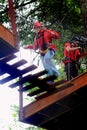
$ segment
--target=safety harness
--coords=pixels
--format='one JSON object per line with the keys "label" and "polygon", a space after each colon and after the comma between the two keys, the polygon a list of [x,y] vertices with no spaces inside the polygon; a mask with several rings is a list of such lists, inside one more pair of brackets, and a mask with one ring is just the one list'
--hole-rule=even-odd
{"label": "safety harness", "polygon": [[[40,37],[42,38],[42,48],[40,49],[40,53],[43,57],[47,51],[48,51],[50,43],[48,44],[45,43],[44,38],[44,32],[40,33],[42,34],[36,36],[36,38],[37,42]],[[38,44],[39,46],[39,43]]]}

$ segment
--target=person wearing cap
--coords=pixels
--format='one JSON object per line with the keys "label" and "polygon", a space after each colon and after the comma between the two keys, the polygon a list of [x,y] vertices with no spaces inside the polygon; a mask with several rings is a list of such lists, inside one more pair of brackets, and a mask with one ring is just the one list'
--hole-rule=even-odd
{"label": "person wearing cap", "polygon": [[51,42],[53,41],[51,40],[55,40],[59,38],[60,36],[60,34],[55,31],[45,28],[47,27],[43,27],[43,25],[39,22],[35,22],[33,26],[33,28],[36,32],[36,35],[34,40],[34,44],[28,45],[26,48],[37,50],[38,48],[41,56],[42,63],[45,69],[48,73],[47,74],[48,76],[55,75],[58,77],[60,74],[53,62],[52,59],[55,54],[56,48],[55,44]]}
{"label": "person wearing cap", "polygon": [[79,42],[77,38],[73,38],[70,42],[65,43],[64,48],[64,57],[63,62],[64,70],[66,74],[66,77],[67,81],[71,80],[71,79],[76,77],[77,75],[78,77],[78,69],[79,69],[77,65],[79,64],[77,64],[78,62],[77,58],[79,57],[80,53],[80,49],[82,49],[79,45],[78,47],[78,42]]}

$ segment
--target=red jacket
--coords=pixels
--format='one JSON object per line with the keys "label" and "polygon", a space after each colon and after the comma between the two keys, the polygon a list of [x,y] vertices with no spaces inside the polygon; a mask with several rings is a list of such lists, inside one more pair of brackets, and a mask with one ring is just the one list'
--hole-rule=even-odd
{"label": "red jacket", "polygon": [[59,38],[60,37],[59,33],[55,32],[56,31],[49,30],[45,28],[45,29],[40,30],[38,33],[38,35],[37,33],[34,41],[34,44],[30,46],[29,44],[29,48],[37,50],[38,49],[42,50],[43,51],[47,49],[47,48],[51,48],[52,49],[55,51],[56,51],[56,47],[55,44],[52,43],[53,38],[55,40]]}
{"label": "red jacket", "polygon": [[66,48],[67,47],[69,46],[72,47],[70,43],[68,42],[67,42],[64,47],[64,57],[68,57],[69,58],[72,60],[76,61],[78,56],[79,54],[80,56],[80,53],[78,49],[70,51],[67,51]]}

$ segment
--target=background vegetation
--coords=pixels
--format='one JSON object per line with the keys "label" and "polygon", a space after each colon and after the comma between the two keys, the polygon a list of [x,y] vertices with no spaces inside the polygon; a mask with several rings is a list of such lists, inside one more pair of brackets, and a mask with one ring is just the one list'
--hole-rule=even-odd
{"label": "background vegetation", "polygon": [[[50,29],[52,29],[60,33],[61,36],[59,40],[54,43],[57,45],[57,50],[55,58],[58,65],[61,61],[63,57],[63,48],[66,41],[70,41],[70,39],[74,36],[84,36],[84,22],[83,15],[87,9],[84,9],[82,5],[85,3],[87,6],[87,1],[85,0],[47,0],[13,0],[13,3],[15,11],[16,22],[17,30],[19,38],[20,46],[21,46],[33,43],[33,38],[34,40],[35,33],[33,29],[33,23],[37,20],[41,22],[46,27]],[[12,31],[10,19],[8,14],[9,12],[8,0],[0,0],[0,24],[2,24],[7,27]],[[85,64],[85,70],[87,67],[87,58],[86,58],[82,60]],[[61,70],[62,77],[64,75],[63,70]],[[80,71],[81,72],[82,72],[84,68],[84,64],[83,67]],[[13,129],[11,128],[9,128],[9,130]],[[16,124],[16,119],[15,122]],[[39,130],[39,128],[37,129]]]}

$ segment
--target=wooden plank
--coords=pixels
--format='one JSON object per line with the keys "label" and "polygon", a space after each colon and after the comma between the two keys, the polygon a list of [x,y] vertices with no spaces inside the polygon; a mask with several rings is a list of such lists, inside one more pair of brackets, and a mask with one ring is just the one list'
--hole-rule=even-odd
{"label": "wooden plank", "polygon": [[0,62],[5,62],[5,63],[11,60],[12,60],[17,57],[16,55],[12,54],[10,55],[0,59]]}
{"label": "wooden plank", "polygon": [[[31,97],[34,96],[41,95],[39,96],[43,95],[44,92],[47,93],[47,90],[43,89],[39,89],[35,91],[27,94],[27,96]],[[36,97],[35,99],[37,99]]]}
{"label": "wooden plank", "polygon": [[13,32],[8,31],[10,30],[4,26],[0,24],[0,37],[7,42],[12,46],[15,47],[14,38],[14,37],[12,33]]}
{"label": "wooden plank", "polygon": [[1,84],[3,84],[18,77],[23,75],[24,74],[29,72],[37,68],[35,65],[30,65],[32,66],[26,67],[26,68],[22,70],[18,70],[18,68],[16,71],[18,71],[14,73],[13,70],[15,71],[15,68],[14,67],[15,65],[18,66],[19,64],[20,63],[13,65],[14,66],[10,66],[10,68],[9,73],[7,70],[7,72],[11,75],[7,77],[2,79],[1,82]]}
{"label": "wooden plank", "polygon": [[[80,88],[81,88],[86,85],[87,85],[87,72],[85,72],[85,73],[79,76],[79,77],[67,82],[67,86],[70,82],[74,85],[71,87],[69,87],[63,90],[48,96],[34,102],[28,105],[23,108],[23,116],[21,120],[29,117],[35,113],[36,113],[50,105],[54,103],[59,101],[61,99],[74,92]],[[62,85],[61,86],[62,88]]]}
{"label": "wooden plank", "polygon": [[34,83],[32,79],[30,82],[31,84],[27,86],[20,89],[19,91],[23,92],[35,87],[38,86],[38,87],[46,90],[48,88],[49,84],[45,83],[51,80],[53,80],[57,77],[53,75],[52,76],[46,77],[41,79],[39,78],[34,79]]}
{"label": "wooden plank", "polygon": [[[68,82],[64,79],[61,79],[61,80],[54,82],[50,84],[49,90],[54,88],[59,85],[64,83],[64,84]],[[48,82],[48,84],[49,84],[49,83]]]}
{"label": "wooden plank", "polygon": [[0,69],[5,72],[9,74],[15,75],[16,74],[20,72],[18,69],[10,67],[12,66],[8,64],[3,62],[4,63],[0,63]]}
{"label": "wooden plank", "polygon": [[46,92],[47,93],[43,93],[41,94],[36,96],[35,99],[38,100],[39,100],[48,96],[52,94],[63,90],[69,87],[73,87],[73,84],[71,83],[65,84],[67,83],[64,84],[63,82],[64,85],[58,87],[57,85],[58,88],[55,87],[54,89],[51,89]]}
{"label": "wooden plank", "polygon": [[[12,46],[7,42],[0,38],[0,58],[4,58],[3,57],[13,54],[12,55],[17,52],[18,52],[18,50]],[[4,50],[6,51],[3,51]]]}
{"label": "wooden plank", "polygon": [[[39,95],[35,98],[38,99],[47,96],[50,94],[54,93],[55,91],[60,91],[68,87],[71,87],[73,84],[69,83],[68,85],[65,84],[65,80],[60,80],[59,82],[56,82],[51,84],[46,84],[45,87],[42,89],[37,90],[35,92],[31,92],[31,93],[27,94],[27,96],[35,96],[35,95]],[[58,87],[58,89],[56,89],[56,86],[60,85],[60,84],[64,84],[64,86],[62,85],[62,87]],[[47,92],[44,95],[43,92]],[[42,93],[42,94],[41,94]],[[39,96],[40,95],[40,96]]]}
{"label": "wooden plank", "polygon": [[19,85],[23,85],[24,83],[33,81],[34,83],[35,78],[39,77],[47,73],[46,71],[42,71],[33,75],[29,75],[22,78],[21,80],[10,85],[8,86],[12,88],[19,86]]}
{"label": "wooden plank", "polygon": [[[28,62],[24,60],[21,60],[17,62],[12,65],[10,65],[10,69],[14,69],[23,65]],[[1,72],[0,73],[1,75],[5,73],[8,73],[8,70],[5,70],[3,67],[3,62],[1,60],[0,64],[0,68]],[[1,66],[1,64],[2,64],[2,65]]]}
{"label": "wooden plank", "polygon": [[16,68],[21,66],[27,63],[27,61],[23,59],[19,61],[18,61],[10,66],[13,68]]}

